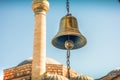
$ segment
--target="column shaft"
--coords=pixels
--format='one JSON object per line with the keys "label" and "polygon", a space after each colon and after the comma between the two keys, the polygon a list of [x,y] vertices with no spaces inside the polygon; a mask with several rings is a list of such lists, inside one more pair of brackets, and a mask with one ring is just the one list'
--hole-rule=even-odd
{"label": "column shaft", "polygon": [[35,23],[34,27],[35,25],[34,36],[34,45],[33,54],[32,69],[32,80],[43,80],[41,79],[43,75],[46,71],[46,12],[47,12],[49,8],[49,4],[47,0],[33,0],[32,8],[35,14]]}
{"label": "column shaft", "polygon": [[34,38],[34,47],[33,56],[32,71],[32,80],[40,80],[40,76],[44,74],[46,71],[46,15],[41,13],[39,14],[35,14],[35,23]]}

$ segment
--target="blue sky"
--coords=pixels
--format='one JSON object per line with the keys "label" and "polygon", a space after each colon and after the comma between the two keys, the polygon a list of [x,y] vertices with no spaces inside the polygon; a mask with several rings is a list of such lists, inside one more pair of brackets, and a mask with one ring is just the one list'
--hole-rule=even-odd
{"label": "blue sky", "polygon": [[[80,74],[84,74],[89,75],[95,78],[97,78],[101,77],[105,75],[112,70],[118,67],[120,67],[120,41],[120,10],[120,3],[116,0],[70,0],[70,11],[72,15],[76,17],[78,22],[80,32],[85,36],[87,40],[87,44],[82,48],[75,50],[71,51],[71,68]],[[32,0],[1,0],[0,3],[0,55],[1,53],[0,60],[0,75],[2,75],[2,73],[3,69],[10,68],[15,66],[22,61],[32,56],[33,50],[33,44],[34,22],[34,14],[31,8],[32,2]],[[64,50],[56,49],[56,48],[52,46],[51,41],[58,31],[59,27],[60,20],[65,14],[66,16],[65,0],[49,0],[50,4],[50,8],[47,14],[47,56],[57,60],[58,61],[63,64],[66,65],[66,51]]]}

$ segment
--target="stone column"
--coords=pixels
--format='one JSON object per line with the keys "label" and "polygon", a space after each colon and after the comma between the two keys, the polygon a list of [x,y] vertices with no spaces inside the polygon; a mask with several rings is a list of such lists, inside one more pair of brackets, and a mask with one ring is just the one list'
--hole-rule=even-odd
{"label": "stone column", "polygon": [[34,36],[34,45],[33,54],[32,69],[32,80],[41,80],[41,75],[43,75],[46,71],[46,12],[47,12],[49,8],[49,4],[47,0],[33,0],[32,8],[35,14],[35,23],[34,27],[35,25]]}

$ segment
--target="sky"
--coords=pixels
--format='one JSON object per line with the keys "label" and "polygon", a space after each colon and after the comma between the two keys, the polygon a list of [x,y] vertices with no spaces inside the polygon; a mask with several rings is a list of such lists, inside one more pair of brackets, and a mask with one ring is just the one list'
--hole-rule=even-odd
{"label": "sky", "polygon": [[[73,16],[77,18],[79,29],[81,33],[85,36],[87,40],[87,44],[83,47],[79,49],[73,50],[71,51],[70,64],[72,69],[76,71],[79,74],[83,74],[88,75],[94,78],[99,78],[104,76],[108,73],[116,68],[120,67],[120,34],[120,3],[116,0],[70,0],[70,12]],[[19,64],[19,63],[32,56],[33,52],[33,48],[34,26],[34,14],[32,10],[32,0],[0,0],[0,55],[1,53],[0,60],[0,79],[2,80],[3,70],[9,68],[14,67]],[[58,61],[64,65],[66,65],[66,50],[63,50],[55,48],[51,43],[52,38],[57,34],[59,28],[60,20],[62,17],[66,15],[66,4],[65,0],[49,0],[50,6],[50,8],[46,15],[47,23],[46,38],[47,38],[46,42],[47,48],[47,57],[53,58],[54,59]]]}

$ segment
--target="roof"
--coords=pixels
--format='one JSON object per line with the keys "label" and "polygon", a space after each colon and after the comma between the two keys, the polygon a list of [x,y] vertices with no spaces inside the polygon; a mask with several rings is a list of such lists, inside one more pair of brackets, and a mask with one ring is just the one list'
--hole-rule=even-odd
{"label": "roof", "polygon": [[108,73],[108,75],[115,74],[116,75],[120,75],[120,67],[118,68],[117,68]]}
{"label": "roof", "polygon": [[[32,62],[33,58],[31,57],[27,59],[18,64],[17,66],[19,66],[27,64],[32,64]],[[54,59],[50,58],[47,57],[46,60],[46,64],[62,64],[60,63]]]}
{"label": "roof", "polygon": [[86,75],[81,74],[81,75],[76,76],[70,79],[71,80],[95,80],[91,77]]}
{"label": "roof", "polygon": [[44,80],[69,80],[65,77],[60,75],[54,74],[50,74],[50,75],[45,77]]}
{"label": "roof", "polygon": [[42,80],[95,80],[91,77],[86,75],[82,75],[82,74],[78,76],[72,77],[69,79],[65,77],[60,75],[54,74],[45,73],[44,75],[44,79]]}

